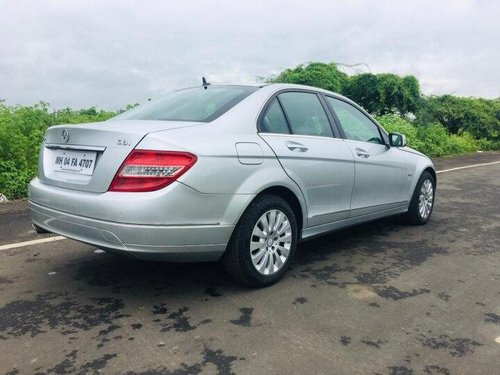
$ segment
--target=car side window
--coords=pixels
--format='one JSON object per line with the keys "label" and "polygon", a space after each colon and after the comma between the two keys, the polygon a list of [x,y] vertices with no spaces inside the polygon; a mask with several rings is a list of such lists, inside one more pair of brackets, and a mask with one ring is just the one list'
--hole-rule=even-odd
{"label": "car side window", "polygon": [[363,113],[353,106],[341,100],[330,97],[326,97],[327,101],[331,105],[339,120],[341,126],[344,131],[346,138],[351,140],[375,143],[380,144],[384,144],[378,127]]}
{"label": "car side window", "polygon": [[293,134],[294,134],[329,137],[333,137],[332,130],[327,116],[323,107],[316,94],[304,92],[286,92],[278,95],[278,97],[286,114]]}
{"label": "car side window", "polygon": [[260,125],[260,131],[267,133],[290,134],[290,130],[283,112],[281,106],[276,98],[274,98],[267,110],[265,115],[262,119]]}

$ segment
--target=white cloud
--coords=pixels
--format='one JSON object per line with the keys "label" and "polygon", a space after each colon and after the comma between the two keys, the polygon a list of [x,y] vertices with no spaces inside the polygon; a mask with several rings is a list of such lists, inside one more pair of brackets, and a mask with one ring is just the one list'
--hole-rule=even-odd
{"label": "white cloud", "polygon": [[310,61],[334,61],[348,64],[365,63],[372,72],[392,72],[417,75],[425,93],[453,93],[457,95],[500,97],[500,32],[497,20],[500,9],[498,2],[492,0],[446,1],[421,0],[401,1],[394,0],[314,1],[197,0],[188,2],[112,0],[102,1],[33,1],[3,1],[0,17],[0,97],[11,103],[31,104],[40,100],[48,101],[55,107],[82,107],[92,105],[107,108],[121,107],[128,103],[141,102],[173,89],[199,84],[203,74],[213,83],[243,83],[256,80],[257,76],[269,76],[284,68]]}

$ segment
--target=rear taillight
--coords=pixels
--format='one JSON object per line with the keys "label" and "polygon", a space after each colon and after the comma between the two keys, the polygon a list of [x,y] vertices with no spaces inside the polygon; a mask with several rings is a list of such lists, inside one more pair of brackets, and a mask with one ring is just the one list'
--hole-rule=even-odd
{"label": "rear taillight", "polygon": [[165,187],[177,179],[194,165],[197,159],[195,155],[185,152],[163,151],[139,150],[133,150],[129,155],[120,168],[114,178],[108,191],[139,192],[153,191]]}

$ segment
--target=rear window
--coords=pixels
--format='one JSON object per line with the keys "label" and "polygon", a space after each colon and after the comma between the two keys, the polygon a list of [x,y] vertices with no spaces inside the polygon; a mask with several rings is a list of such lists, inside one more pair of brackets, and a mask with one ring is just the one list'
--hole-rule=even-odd
{"label": "rear window", "polygon": [[176,91],[152,102],[138,107],[124,113],[112,119],[114,120],[159,120],[209,122],[217,118],[237,104],[252,93],[259,89],[258,87],[244,86],[208,86],[207,89],[200,87],[193,88]]}

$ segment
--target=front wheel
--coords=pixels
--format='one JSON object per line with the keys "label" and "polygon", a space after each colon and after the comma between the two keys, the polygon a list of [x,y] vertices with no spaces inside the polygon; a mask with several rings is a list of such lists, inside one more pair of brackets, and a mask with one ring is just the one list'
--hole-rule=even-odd
{"label": "front wheel", "polygon": [[280,279],[286,271],[294,255],[298,237],[298,227],[294,213],[286,201],[275,195],[263,195],[255,199],[245,211],[236,227],[223,259],[226,270],[234,279],[246,285],[260,287],[271,285]]}
{"label": "front wheel", "polygon": [[435,181],[432,175],[428,172],[424,171],[418,181],[407,213],[406,214],[407,221],[411,224],[416,225],[422,225],[427,223],[432,213],[434,204],[435,192]]}

